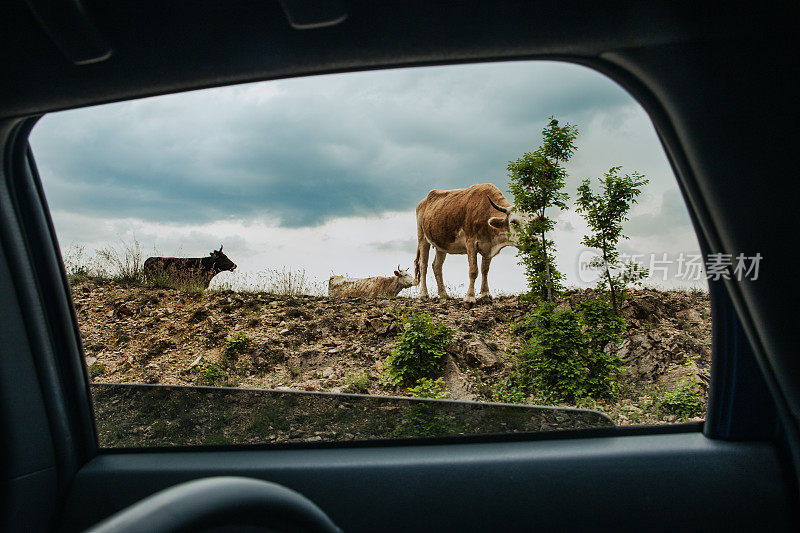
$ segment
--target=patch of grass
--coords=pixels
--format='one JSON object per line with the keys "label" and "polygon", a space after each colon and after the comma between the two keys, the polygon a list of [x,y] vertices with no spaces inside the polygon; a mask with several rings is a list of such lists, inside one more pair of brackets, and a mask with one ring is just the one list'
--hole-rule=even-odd
{"label": "patch of grass", "polygon": [[267,270],[266,272],[269,283],[268,288],[266,292],[278,295],[289,296],[297,296],[305,294],[313,294],[320,291],[315,290],[314,284],[305,269],[300,269],[294,270],[284,267],[280,270]]}
{"label": "patch of grass", "polygon": [[131,284],[138,284],[142,283],[143,253],[139,242],[134,236],[130,242],[121,241],[119,247],[110,246],[97,250],[97,255],[100,265],[99,269],[106,273],[106,277],[122,283]]}
{"label": "patch of grass", "polygon": [[225,378],[225,373],[223,369],[216,365],[210,365],[199,372],[194,382],[199,385],[216,386]]}
{"label": "patch of grass", "polygon": [[368,371],[365,371],[350,375],[346,378],[346,384],[345,391],[360,394],[367,394],[368,392],[369,384],[372,378]]}
{"label": "patch of grass", "polygon": [[78,245],[73,243],[63,251],[63,261],[68,280],[71,285],[77,284],[93,277],[97,277],[97,266],[90,258],[85,255],[85,245]]}
{"label": "patch of grass", "polygon": [[234,375],[226,374],[225,377],[219,384],[220,387],[235,388],[239,387],[239,378]]}
{"label": "patch of grass", "polygon": [[274,430],[288,430],[291,426],[291,419],[283,416],[275,409],[270,406],[265,405],[260,407],[253,413],[253,417],[248,427],[251,432],[261,435],[265,435]]}
{"label": "patch of grass", "polygon": [[327,293],[327,286],[312,276],[304,268],[294,269],[289,267],[283,267],[279,269],[266,269],[258,273],[236,272],[225,276],[224,280],[214,283],[214,290],[224,291],[228,290],[274,296],[321,296]]}
{"label": "patch of grass", "polygon": [[209,446],[222,445],[226,445],[231,444],[234,442],[226,436],[220,431],[205,436],[200,444]]}
{"label": "patch of grass", "polygon": [[198,274],[177,269],[167,269],[154,272],[150,271],[149,275],[146,278],[142,277],[142,280],[146,286],[157,289],[176,289],[189,294],[196,295],[202,293],[205,289],[206,278]]}
{"label": "patch of grass", "polygon": [[100,376],[104,374],[106,370],[106,365],[102,363],[96,362],[88,368],[89,377],[93,380]]}
{"label": "patch of grass", "polygon": [[[687,294],[691,296],[708,296],[708,291],[707,287],[689,286],[691,287],[678,287],[670,290],[678,292]],[[651,287],[656,290],[660,290],[664,291],[669,290],[661,287]]]}

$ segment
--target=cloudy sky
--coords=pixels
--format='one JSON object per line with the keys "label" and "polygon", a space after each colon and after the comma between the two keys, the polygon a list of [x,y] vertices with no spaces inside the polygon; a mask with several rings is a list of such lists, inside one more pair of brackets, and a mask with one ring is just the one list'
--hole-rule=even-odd
{"label": "cloudy sky", "polygon": [[[305,269],[309,276],[324,282],[332,273],[355,276],[388,275],[399,264],[410,267],[416,251],[415,205],[432,189],[452,189],[490,181],[506,191],[508,162],[538,147],[546,120],[550,115],[579,127],[578,150],[567,166],[571,201],[582,178],[598,178],[612,166],[621,165],[624,172],[638,171],[651,180],[623,231],[631,238],[620,245],[623,252],[642,255],[641,262],[648,267],[653,253],[658,260],[697,253],[698,246],[673,175],[649,118],[635,101],[615,83],[585,67],[551,62],[517,62],[379,71],[293,79],[206,90],[50,114],[41,120],[30,138],[63,250],[82,245],[87,251],[136,239],[148,254],[200,256],[224,243],[227,255],[240,266],[235,277],[222,273],[214,283],[242,281],[269,268]],[[574,211],[554,212],[559,265],[570,285],[585,286],[589,278],[579,270],[586,224]],[[494,292],[520,292],[526,284],[514,248],[505,248],[493,262],[489,281]],[[463,295],[467,276],[466,256],[449,256],[445,264],[445,282]],[[666,280],[658,269],[648,284],[664,286],[705,286],[705,282],[679,279],[673,262]]]}

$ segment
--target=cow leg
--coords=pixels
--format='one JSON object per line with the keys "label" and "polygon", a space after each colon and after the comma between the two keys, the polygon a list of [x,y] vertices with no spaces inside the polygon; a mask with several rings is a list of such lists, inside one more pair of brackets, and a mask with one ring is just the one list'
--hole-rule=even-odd
{"label": "cow leg", "polygon": [[442,271],[442,267],[446,257],[447,253],[437,249],[433,263],[433,269],[437,285],[439,298],[444,299],[448,298],[448,296],[444,285]]}
{"label": "cow leg", "polygon": [[475,300],[474,286],[478,275],[477,254],[476,244],[467,242],[467,256],[469,267],[469,286],[464,301],[468,303],[475,303],[476,299]]}
{"label": "cow leg", "polygon": [[491,299],[491,296],[489,292],[488,279],[488,274],[492,257],[487,256],[482,256],[481,267],[481,272],[482,280],[480,292],[479,299]]}
{"label": "cow leg", "polygon": [[430,247],[431,245],[426,241],[420,241],[418,244],[418,263],[416,266],[419,270],[420,275],[419,284],[419,297],[425,299],[429,298],[426,281]]}

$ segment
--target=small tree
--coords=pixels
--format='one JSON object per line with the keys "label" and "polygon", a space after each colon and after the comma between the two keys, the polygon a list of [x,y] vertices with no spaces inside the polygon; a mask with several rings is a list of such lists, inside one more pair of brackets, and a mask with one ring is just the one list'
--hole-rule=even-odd
{"label": "small tree", "polygon": [[519,210],[540,215],[523,228],[518,248],[520,257],[525,265],[529,288],[531,292],[552,302],[553,293],[559,290],[562,276],[554,267],[552,259],[555,253],[555,243],[546,239],[547,232],[554,228],[554,221],[546,217],[546,209],[550,207],[566,208],[567,195],[563,190],[567,173],[561,164],[569,160],[576,149],[574,142],[578,134],[577,126],[566,123],[561,127],[558,120],[551,116],[547,125],[542,132],[543,144],[533,152],[524,153],[522,157],[508,164],[510,183],[509,188],[515,199],[515,205]]}
{"label": "small tree", "polygon": [[[620,238],[627,239],[628,237],[622,234],[622,222],[628,220],[627,215],[632,205],[636,203],[641,191],[641,187],[648,183],[644,176],[636,172],[622,176],[618,174],[621,167],[612,167],[600,180],[601,191],[598,195],[592,192],[589,179],[585,179],[579,187],[576,211],[583,215],[593,233],[584,236],[582,243],[587,246],[600,249],[602,253],[603,267],[605,271],[605,279],[600,285],[608,284],[614,312],[618,312],[617,294],[620,283],[627,278],[613,275],[609,266],[617,262],[619,255],[617,247]],[[646,276],[646,270],[635,268],[631,269],[629,264],[627,272],[638,272]]]}

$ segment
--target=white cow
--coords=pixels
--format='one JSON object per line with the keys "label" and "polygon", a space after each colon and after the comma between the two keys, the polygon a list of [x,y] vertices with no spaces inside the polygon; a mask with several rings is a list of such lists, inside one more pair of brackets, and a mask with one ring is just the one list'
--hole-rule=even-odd
{"label": "white cow", "polygon": [[395,297],[403,289],[412,286],[414,281],[413,276],[407,271],[409,269],[401,270],[398,265],[398,270],[394,271],[394,276],[390,277],[351,278],[347,278],[343,276],[331,276],[329,280],[329,297]]}

